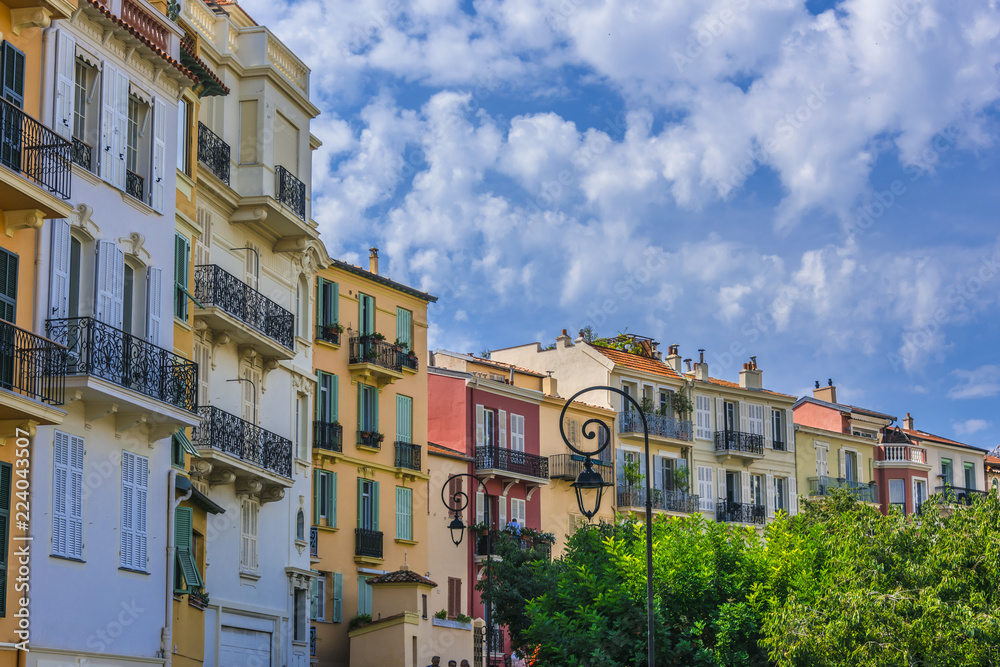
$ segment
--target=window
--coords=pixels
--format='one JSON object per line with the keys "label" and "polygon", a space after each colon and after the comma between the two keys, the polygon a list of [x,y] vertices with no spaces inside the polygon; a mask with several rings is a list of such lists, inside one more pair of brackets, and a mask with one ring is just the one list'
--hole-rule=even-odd
{"label": "window", "polygon": [[171,438],[171,462],[172,466],[183,469],[185,465],[185,449],[183,443],[178,435],[174,434]]}
{"label": "window", "polygon": [[750,433],[762,436],[764,435],[764,405],[750,403],[747,405],[748,411],[748,427]]}
{"label": "window", "polygon": [[764,495],[764,478],[760,475],[750,475],[750,481],[751,501],[753,505],[762,507],[766,506]]}
{"label": "window", "polygon": [[447,616],[452,620],[462,613],[462,599],[461,595],[462,585],[462,579],[449,576],[448,581]]}
{"label": "window", "polygon": [[941,476],[943,485],[950,485],[953,483],[953,479],[952,468],[953,470],[952,460],[947,458],[941,458]]}
{"label": "window", "polygon": [[771,409],[771,416],[772,448],[779,451],[787,451],[787,444],[784,442],[785,438],[785,419],[783,410],[777,410]]}
{"label": "window", "polygon": [[[425,594],[421,594],[422,619],[427,620],[428,618],[428,596]],[[414,646],[416,642],[416,637],[414,637]]]}
{"label": "window", "polygon": [[511,498],[510,503],[510,508],[511,520],[516,519],[522,528],[526,526],[526,501],[523,499]]}
{"label": "window", "polygon": [[403,443],[412,443],[412,429],[413,399],[407,396],[397,395],[396,428],[396,441]]}
{"label": "window", "polygon": [[84,439],[55,430],[54,437],[53,528],[53,555],[82,560],[83,506],[84,452]]}
{"label": "window", "polygon": [[123,450],[121,462],[122,473],[121,498],[120,567],[140,571],[147,571],[147,516],[149,465],[148,458]]}
{"label": "window", "polygon": [[[625,465],[630,467],[637,466],[641,466],[639,453],[628,450],[622,451],[622,460]],[[625,485],[630,491],[635,488],[639,488],[639,484],[633,485],[626,477],[624,480]]]}
{"label": "window", "polygon": [[327,574],[319,572],[312,580],[310,595],[310,618],[314,621],[326,622],[326,594]]}
{"label": "window", "polygon": [[336,472],[321,470],[314,470],[314,517],[313,524],[319,526],[336,527],[337,476]]}
{"label": "window", "polygon": [[914,486],[914,495],[913,499],[914,503],[914,512],[919,512],[922,504],[927,498],[927,484],[926,480],[915,479],[913,482]]}
{"label": "window", "polygon": [[712,439],[711,416],[711,397],[695,394],[696,430],[696,438],[710,440]]}
{"label": "window", "polygon": [[359,430],[366,432],[379,432],[378,407],[378,389],[376,387],[360,383],[358,384],[359,394]]}
{"label": "window", "polygon": [[252,359],[242,362],[240,375],[243,381],[239,383],[241,387],[243,408],[242,413],[243,419],[252,424],[258,424],[258,396],[262,385],[261,370]]}
{"label": "window", "polygon": [[339,287],[337,283],[321,278],[317,278],[317,293],[316,338],[328,342],[339,342],[339,331],[336,327],[338,320]]}
{"label": "window", "polygon": [[897,507],[905,513],[905,481],[902,479],[889,479],[889,505]]}
{"label": "window", "polygon": [[135,270],[127,261],[124,268],[123,307],[122,322],[125,333],[132,334],[133,330],[133,314],[135,275]]}
{"label": "window", "polygon": [[371,531],[379,531],[379,482],[362,478],[358,478],[358,519],[357,524],[360,529]]}
{"label": "window", "polygon": [[362,575],[358,575],[358,615],[366,614],[371,616],[372,610],[372,587],[367,583],[368,576]]}
{"label": "window", "polygon": [[176,593],[186,593],[203,586],[203,580],[198,569],[196,555],[194,548],[193,517],[193,509],[189,507],[176,507],[175,512],[175,544],[176,550],[174,587]]}
{"label": "window", "polygon": [[300,642],[306,641],[306,637],[308,624],[306,617],[307,592],[303,589],[295,589],[294,594],[294,616],[293,641]]}
{"label": "window", "polygon": [[476,445],[480,447],[486,447],[491,448],[497,446],[497,415],[496,411],[485,407],[481,405],[476,405]]}
{"label": "window", "polygon": [[[18,256],[0,247],[0,319],[12,323],[16,323],[17,288],[18,282]],[[14,372],[12,367],[5,374],[4,381],[8,381],[8,375]],[[5,365],[10,362],[5,361]]]}
{"label": "window", "polygon": [[189,155],[191,143],[190,130],[191,126],[190,109],[187,101],[182,99],[178,103],[178,113],[177,117],[178,121],[177,136],[177,161],[176,168],[183,173],[189,174]]}
{"label": "window", "polygon": [[317,421],[327,424],[331,424],[338,421],[338,380],[336,375],[328,373],[324,371],[317,371],[317,394],[316,417]]}
{"label": "window", "polygon": [[187,238],[180,235],[175,235],[175,256],[174,271],[175,281],[174,304],[174,316],[186,322],[188,318],[188,295],[190,252],[190,244]]}
{"label": "window", "polygon": [[997,490],[1000,485],[995,477],[992,481],[992,489]]}
{"label": "window", "polygon": [[411,311],[401,308],[397,308],[397,344],[407,351],[412,350],[412,315]]}
{"label": "window", "polygon": [[724,404],[724,427],[726,431],[734,431],[738,430],[738,424],[736,403],[727,401]]}
{"label": "window", "polygon": [[714,495],[713,469],[708,466],[698,466],[698,483],[699,503],[701,511],[714,511],[715,507],[713,500]]}
{"label": "window", "polygon": [[298,508],[296,515],[296,541],[305,542],[305,525],[304,512],[302,508]]}
{"label": "window", "polygon": [[774,508],[775,512],[782,510],[787,512],[788,508],[787,499],[788,485],[788,481],[786,478],[776,477],[774,479],[775,491],[775,503]]}
{"label": "window", "polygon": [[658,478],[653,486],[664,491],[673,491],[675,479],[675,459],[664,457],[657,457],[659,461],[659,470],[656,471]]}
{"label": "window", "polygon": [[305,421],[308,415],[307,398],[304,396],[296,395],[294,402],[294,437],[296,457],[302,460],[308,460],[308,439],[307,434],[308,430]]}
{"label": "window", "polygon": [[330,618],[331,622],[337,623],[342,622],[343,594],[343,586],[342,573],[332,573],[331,613]]}
{"label": "window", "polygon": [[[828,457],[828,445],[815,443],[816,461],[816,475],[824,478],[829,476]],[[825,479],[820,481],[825,483]]]}
{"label": "window", "polygon": [[142,201],[146,201],[147,194],[144,164],[148,164],[149,153],[148,136],[149,108],[147,104],[134,95],[130,95],[128,99],[127,122],[126,165],[127,172],[125,192]]}
{"label": "window", "polygon": [[[525,449],[525,419],[523,415],[511,414],[510,419],[511,428],[510,449],[514,452],[524,453]],[[523,462],[523,457],[511,457],[517,463]]]}
{"label": "window", "polygon": [[740,473],[738,472],[725,471],[725,478],[726,498],[732,502],[740,502],[742,494],[741,490]]}
{"label": "window", "polygon": [[964,469],[965,485],[966,489],[972,490],[976,489],[976,465],[973,463],[964,463]]}
{"label": "window", "polygon": [[[3,98],[19,109],[23,109],[24,93],[24,84],[25,54],[7,41],[3,41],[2,81],[2,94]],[[4,149],[4,157],[6,158],[11,154],[6,151],[11,150],[5,142]]]}
{"label": "window", "polygon": [[359,335],[365,336],[376,333],[375,324],[375,302],[374,297],[360,293],[358,294],[359,304]]}
{"label": "window", "polygon": [[0,462],[0,618],[6,617],[6,601],[7,569],[10,551],[8,541],[10,533],[11,482],[12,468],[10,464]]}
{"label": "window", "polygon": [[240,573],[256,574],[258,570],[258,541],[259,501],[255,498],[242,498],[241,503],[241,513],[240,517],[241,527],[240,568]]}
{"label": "window", "polygon": [[412,489],[401,487],[396,487],[396,539],[405,540],[413,540],[412,519]]}
{"label": "window", "polygon": [[[75,318],[80,316],[80,301],[82,258],[82,244],[78,239],[70,237],[69,242],[69,273],[67,278],[68,284],[67,317]],[[66,228],[66,233],[68,236],[68,224],[63,222]]]}

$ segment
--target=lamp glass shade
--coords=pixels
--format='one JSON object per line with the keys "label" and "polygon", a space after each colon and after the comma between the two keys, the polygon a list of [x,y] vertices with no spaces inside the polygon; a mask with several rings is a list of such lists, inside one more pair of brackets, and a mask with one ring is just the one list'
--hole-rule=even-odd
{"label": "lamp glass shade", "polygon": [[465,525],[460,516],[456,513],[454,518],[449,525],[449,529],[451,533],[451,539],[456,546],[459,546],[463,540]]}
{"label": "lamp glass shade", "polygon": [[[605,482],[601,474],[588,465],[580,474],[577,479],[572,485],[576,492],[578,507],[583,515],[590,519],[599,511],[604,490],[607,486],[611,486],[611,482]],[[593,504],[593,509],[588,509],[585,499],[585,495],[589,495],[590,490],[596,492]],[[588,458],[587,464],[591,464]]]}

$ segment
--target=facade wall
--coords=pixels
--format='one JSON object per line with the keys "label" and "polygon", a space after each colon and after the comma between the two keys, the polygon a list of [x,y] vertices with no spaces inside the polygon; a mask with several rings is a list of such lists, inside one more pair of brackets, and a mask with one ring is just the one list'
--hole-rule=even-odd
{"label": "facade wall", "polygon": [[[856,456],[859,463],[857,474],[853,481],[863,484],[875,481],[874,452],[875,444],[868,439],[806,426],[796,425],[796,438],[795,453],[798,482],[801,496],[815,499],[825,494],[824,487],[818,478],[823,477],[846,480],[846,456],[848,452]],[[885,491],[877,486],[872,496],[880,504],[879,495]],[[797,409],[795,415],[797,420],[799,414]],[[820,455],[816,456],[819,448]]]}

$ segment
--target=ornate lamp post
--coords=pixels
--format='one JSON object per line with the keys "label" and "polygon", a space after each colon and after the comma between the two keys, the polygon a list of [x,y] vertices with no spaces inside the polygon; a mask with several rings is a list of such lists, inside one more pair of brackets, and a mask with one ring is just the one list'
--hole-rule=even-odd
{"label": "ornate lamp post", "polygon": [[[599,512],[604,489],[614,483],[604,481],[600,473],[594,470],[592,458],[608,447],[611,442],[611,430],[605,422],[596,418],[587,420],[582,427],[584,437],[589,440],[597,438],[598,448],[592,452],[585,452],[574,446],[567,437],[564,426],[567,408],[580,396],[592,391],[608,391],[618,394],[639,413],[642,423],[645,447],[646,491],[645,497],[646,529],[647,610],[648,632],[648,667],[655,667],[654,635],[654,616],[652,562],[652,507],[650,454],[648,435],[648,426],[640,405],[628,394],[621,390],[610,386],[592,386],[578,392],[568,399],[560,415],[560,435],[569,449],[584,457],[584,468],[576,480],[572,485],[576,492],[579,510],[589,519]],[[596,490],[596,497],[593,503],[593,509],[587,509],[585,496]]]}
{"label": "ornate lamp post", "polygon": [[[442,500],[447,509],[453,513],[453,518],[449,525],[452,540],[456,547],[461,545],[466,527],[462,518],[462,512],[470,505],[470,495],[459,489],[452,494],[450,503],[445,494],[452,481],[466,476],[476,481],[481,488],[484,496],[484,502],[489,508],[490,498],[485,482],[481,479],[469,473],[461,473],[450,476],[441,489]],[[487,554],[486,569],[486,577],[487,581],[486,596],[487,621],[486,626],[486,665],[490,665],[492,656],[493,628],[491,597],[490,587],[492,583],[491,574],[492,550],[492,539],[491,532],[488,528],[486,535],[486,550]]]}

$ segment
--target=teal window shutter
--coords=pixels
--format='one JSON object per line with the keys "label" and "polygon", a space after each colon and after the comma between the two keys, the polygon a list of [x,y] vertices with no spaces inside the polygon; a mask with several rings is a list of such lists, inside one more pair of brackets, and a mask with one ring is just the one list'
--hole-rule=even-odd
{"label": "teal window shutter", "polygon": [[178,566],[183,576],[185,584],[184,592],[188,592],[192,589],[203,587],[203,582],[192,551],[193,533],[193,510],[189,507],[176,507],[175,512],[175,542]]}
{"label": "teal window shutter", "polygon": [[396,487],[396,539],[408,540],[412,540],[412,489],[401,487]]}
{"label": "teal window shutter", "polygon": [[358,575],[358,615],[364,614],[371,615],[372,611],[372,589],[368,582],[368,575]]}
{"label": "teal window shutter", "polygon": [[364,522],[364,516],[363,512],[364,502],[363,504],[364,496],[364,487],[366,480],[358,476],[357,481],[357,528],[367,528]]}
{"label": "teal window shutter", "polygon": [[396,440],[399,442],[412,443],[412,398],[407,396],[397,395],[396,428]]}
{"label": "teal window shutter", "polygon": [[358,383],[358,388],[357,403],[358,413],[357,417],[358,421],[358,431],[367,431],[369,427],[365,420],[365,404],[366,394],[364,389],[365,385],[362,383]]}
{"label": "teal window shutter", "polygon": [[190,246],[187,238],[178,234],[175,238],[175,266],[174,270],[175,282],[174,316],[182,320],[188,320],[188,293]]}
{"label": "teal window shutter", "polygon": [[330,403],[331,401],[330,414],[333,422],[339,422],[339,379],[337,375],[333,374],[328,374],[330,390]]}
{"label": "teal window shutter", "polygon": [[397,308],[397,340],[409,350],[412,350],[412,315],[411,311],[401,308]]}
{"label": "teal window shutter", "polygon": [[6,610],[7,570],[9,555],[8,543],[10,538],[9,530],[10,524],[11,480],[12,469],[10,463],[0,463],[0,617],[6,617]]}
{"label": "teal window shutter", "polygon": [[375,307],[374,298],[368,295],[359,293],[359,319],[360,335],[369,335],[375,333]]}
{"label": "teal window shutter", "polygon": [[321,471],[314,470],[313,487],[314,496],[313,501],[313,525],[319,526],[320,521],[319,512],[320,514],[320,477]]}
{"label": "teal window shutter", "polygon": [[316,288],[316,323],[317,327],[321,327],[326,324],[326,316],[324,304],[324,291],[325,279],[321,277],[317,277]]}
{"label": "teal window shutter", "polygon": [[328,525],[331,527],[337,527],[337,472],[330,472],[329,474],[328,489],[329,496],[328,501],[328,509],[329,513],[328,520]]}
{"label": "teal window shutter", "polygon": [[331,620],[334,622],[342,622],[343,594],[343,577],[342,573],[333,573],[332,610]]}
{"label": "teal window shutter", "polygon": [[[18,267],[19,261],[18,256],[0,248],[0,319],[15,324],[16,316]],[[7,376],[8,372],[3,374]]]}
{"label": "teal window shutter", "polygon": [[372,530],[379,531],[379,512],[380,490],[380,483],[376,481],[371,482],[372,490]]}

